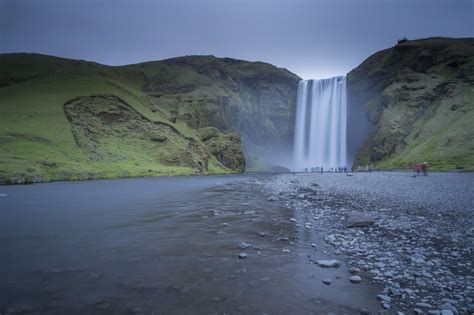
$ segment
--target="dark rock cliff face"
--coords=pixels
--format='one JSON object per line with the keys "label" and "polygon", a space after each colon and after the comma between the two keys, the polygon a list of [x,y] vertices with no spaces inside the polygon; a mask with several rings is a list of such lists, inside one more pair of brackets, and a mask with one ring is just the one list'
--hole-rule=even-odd
{"label": "dark rock cliff face", "polygon": [[300,78],[286,70],[261,62],[253,62],[209,56],[189,56],[123,67],[123,71],[129,76],[142,80],[141,89],[151,97],[153,103],[152,110],[162,112],[175,122],[184,122],[192,128],[214,127],[223,132],[235,132],[239,134],[243,144],[249,169],[263,168],[263,164],[278,164],[288,156],[291,150],[297,88]]}
{"label": "dark rock cliff face", "polygon": [[349,151],[357,151],[354,166],[372,164],[381,168],[397,168],[410,167],[414,162],[427,161],[436,169],[474,169],[474,39],[459,39],[432,38],[401,43],[392,48],[377,52],[348,74],[349,130]]}

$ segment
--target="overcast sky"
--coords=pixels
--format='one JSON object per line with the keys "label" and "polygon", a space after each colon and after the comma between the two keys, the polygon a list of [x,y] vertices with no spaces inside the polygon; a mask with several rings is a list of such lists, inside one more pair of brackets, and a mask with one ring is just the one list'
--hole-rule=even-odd
{"label": "overcast sky", "polygon": [[473,37],[474,0],[315,0],[90,0],[0,0],[0,52],[34,52],[71,58],[88,60],[110,65],[119,65],[186,55],[203,54],[257,61],[263,61],[286,68],[304,78],[323,78],[347,73],[374,52],[394,45],[400,37],[417,38],[434,36]]}

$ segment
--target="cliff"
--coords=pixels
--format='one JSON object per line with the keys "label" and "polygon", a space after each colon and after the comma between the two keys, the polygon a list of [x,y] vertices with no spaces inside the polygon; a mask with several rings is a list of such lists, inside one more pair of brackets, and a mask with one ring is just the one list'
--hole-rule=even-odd
{"label": "cliff", "polygon": [[228,173],[243,172],[246,167],[244,152],[250,167],[256,167],[268,158],[267,152],[271,145],[288,147],[292,131],[292,115],[298,78],[287,71],[264,63],[216,58],[212,56],[191,56],[118,67],[107,66],[80,60],[73,60],[35,54],[2,54],[0,58],[0,183],[20,183],[65,180],[166,175]]}
{"label": "cliff", "polygon": [[372,164],[381,169],[406,168],[417,162],[427,161],[433,169],[442,170],[459,169],[470,170],[474,168],[474,39],[429,38],[421,40],[408,41],[374,54],[347,75],[349,112],[353,114],[353,121],[349,128],[359,134],[352,138],[352,149],[361,143],[354,162],[355,166]]}

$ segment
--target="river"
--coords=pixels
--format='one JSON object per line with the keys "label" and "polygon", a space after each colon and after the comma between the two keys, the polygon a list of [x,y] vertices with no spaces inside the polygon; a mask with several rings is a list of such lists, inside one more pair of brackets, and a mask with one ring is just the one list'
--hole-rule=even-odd
{"label": "river", "polygon": [[[312,233],[296,220],[294,211],[280,203],[270,201],[255,183],[262,180],[271,180],[271,175],[246,174],[225,176],[173,177],[65,182],[0,187],[0,233],[1,255],[0,314],[115,314],[132,313],[141,314],[302,314],[311,313],[358,314],[360,309],[374,310],[381,308],[376,297],[376,287],[368,282],[350,284],[347,268],[322,268],[312,263],[312,259],[330,258],[330,252],[315,228]],[[243,242],[254,246],[246,249],[237,248]],[[321,282],[326,278],[334,279],[329,286]],[[248,254],[246,258],[238,258],[240,253]]]}

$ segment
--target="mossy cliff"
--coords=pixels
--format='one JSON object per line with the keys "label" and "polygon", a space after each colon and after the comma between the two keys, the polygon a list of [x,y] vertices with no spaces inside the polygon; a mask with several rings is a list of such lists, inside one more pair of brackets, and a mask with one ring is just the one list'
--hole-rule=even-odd
{"label": "mossy cliff", "polygon": [[142,176],[225,173],[243,172],[246,166],[242,141],[250,167],[267,158],[267,151],[270,146],[289,146],[292,130],[292,118],[298,78],[287,71],[264,63],[216,58],[212,56],[192,56],[119,67],[106,66],[91,62],[33,54],[0,54],[0,183],[19,183],[64,180]]}
{"label": "mossy cliff", "polygon": [[[429,38],[401,43],[392,48],[377,52],[348,74],[348,103],[354,113],[364,109],[370,123],[369,131],[357,153],[354,166],[372,164],[381,169],[398,168],[407,168],[417,162],[425,161],[430,163],[432,169],[444,170],[455,169],[474,170],[474,39]],[[362,129],[365,123],[358,121]],[[358,126],[348,126],[354,130]]]}
{"label": "mossy cliff", "polygon": [[251,62],[226,58],[218,58],[211,56],[189,56],[175,58],[157,62],[151,62],[122,67],[125,77],[140,84],[136,86],[147,94],[152,105],[150,109],[155,112],[163,112],[172,122],[182,122],[193,128],[214,127],[223,132],[235,132],[240,135],[246,155],[248,170],[262,170],[262,163],[268,165],[275,161],[275,152],[286,154],[290,151],[292,140],[297,87],[300,78],[286,70],[261,62]]}

